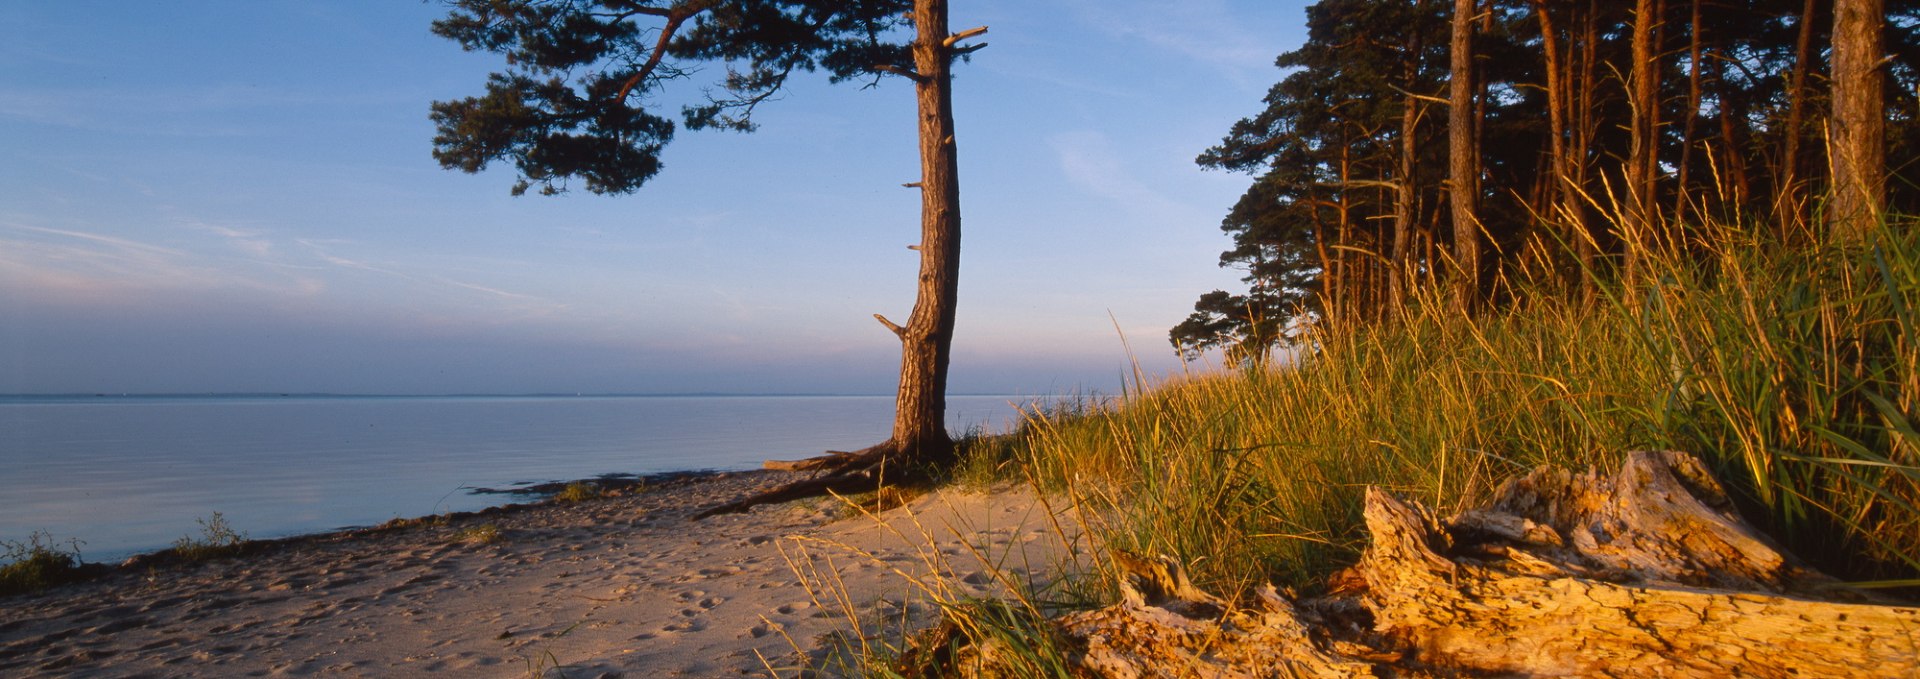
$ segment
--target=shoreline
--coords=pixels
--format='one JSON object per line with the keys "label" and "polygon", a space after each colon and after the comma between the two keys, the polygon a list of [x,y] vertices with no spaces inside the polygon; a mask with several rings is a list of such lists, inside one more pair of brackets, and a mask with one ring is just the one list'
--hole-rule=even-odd
{"label": "shoreline", "polygon": [[[800,476],[787,471],[688,473],[632,494],[575,502],[514,503],[479,511],[395,521],[387,525],[261,541],[238,556],[195,563],[149,560],[116,567],[98,579],[0,599],[9,614],[0,624],[0,672],[74,676],[156,676],[196,674],[526,676],[540,666],[563,665],[582,676],[768,676],[770,667],[818,665],[853,621],[883,619],[926,620],[934,609],[915,580],[939,576],[944,586],[983,596],[1004,590],[974,554],[993,554],[1014,573],[1043,578],[1077,540],[1055,537],[1052,526],[1072,521],[1022,489],[1002,488],[989,493],[942,488],[874,517],[851,517],[834,501],[798,501],[692,522],[691,513]],[[483,525],[493,527],[490,539],[468,538]]]}
{"label": "shoreline", "polygon": [[[478,487],[465,489],[468,496],[503,495],[521,499],[470,510],[449,511],[411,517],[398,517],[376,524],[344,526],[332,529],[256,539],[249,538],[234,547],[234,555],[242,557],[269,554],[276,550],[294,548],[311,543],[363,537],[378,533],[430,525],[445,525],[536,510],[562,502],[554,497],[570,485],[593,484],[601,494],[593,499],[609,499],[679,484],[718,481],[734,475],[752,475],[764,470],[727,470],[705,469],[641,474],[613,473],[568,481],[529,482],[525,486],[505,488]],[[169,565],[188,565],[195,560],[174,555],[175,547],[136,552],[116,561],[80,562],[78,568],[108,574],[114,571]]]}

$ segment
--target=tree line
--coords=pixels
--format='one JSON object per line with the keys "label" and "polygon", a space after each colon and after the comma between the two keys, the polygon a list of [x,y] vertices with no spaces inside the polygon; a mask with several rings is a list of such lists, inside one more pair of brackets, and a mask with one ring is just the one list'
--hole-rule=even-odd
{"label": "tree line", "polygon": [[1275,61],[1288,74],[1268,91],[1264,110],[1235,124],[1222,142],[1197,158],[1202,167],[1252,173],[1257,178],[1221,223],[1233,242],[1219,263],[1244,270],[1245,293],[1217,290],[1199,297],[1194,313],[1170,332],[1172,343],[1190,355],[1220,347],[1235,359],[1258,359],[1297,321],[1364,322],[1381,318],[1422,290],[1442,291],[1465,313],[1510,301],[1521,289],[1585,297],[1603,282],[1636,283],[1649,251],[1686,251],[1708,223],[1763,229],[1778,243],[1862,242],[1886,214],[1920,212],[1920,188],[1912,181],[1920,137],[1920,0],[1323,0],[1307,8],[1308,40]]}

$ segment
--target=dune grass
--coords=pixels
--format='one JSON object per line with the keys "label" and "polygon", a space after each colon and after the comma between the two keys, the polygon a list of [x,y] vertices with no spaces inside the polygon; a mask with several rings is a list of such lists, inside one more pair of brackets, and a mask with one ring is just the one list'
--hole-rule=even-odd
{"label": "dune grass", "polygon": [[1915,322],[1920,309],[1920,247],[1913,219],[1891,220],[1870,245],[1790,242],[1767,232],[1714,224],[1687,232],[1686,247],[1646,253],[1647,273],[1635,287],[1603,281],[1589,297],[1526,283],[1501,306],[1468,320],[1443,298],[1423,295],[1391,317],[1367,323],[1324,323],[1272,366],[1198,370],[1107,401],[1082,401],[1033,415],[1008,435],[979,442],[965,468],[1026,474],[1093,507],[1110,546],[1181,558],[1203,586],[1231,596],[1265,580],[1308,589],[1354,559],[1364,540],[1359,511],[1365,487],[1379,486],[1447,511],[1535,465],[1614,466],[1629,449],[1676,449],[1702,456],[1736,495],[1749,519],[1780,538],[1790,549],[1843,578],[1911,586],[1920,570],[1920,448]]}

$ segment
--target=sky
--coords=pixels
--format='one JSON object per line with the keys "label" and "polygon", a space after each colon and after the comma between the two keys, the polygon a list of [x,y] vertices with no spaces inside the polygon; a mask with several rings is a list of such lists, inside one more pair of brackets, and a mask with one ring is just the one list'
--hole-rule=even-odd
{"label": "sky", "polygon": [[[757,133],[680,131],[664,153],[664,171],[633,195],[512,196],[510,165],[474,175],[441,169],[431,157],[429,102],[477,95],[501,61],[430,34],[440,4],[402,0],[189,0],[168,3],[0,2],[0,393],[891,393],[897,380],[899,342],[872,315],[904,321],[913,303],[918,227],[917,165],[912,87],[895,77],[869,89],[812,75],[757,111]],[[1204,291],[1237,288],[1239,272],[1219,268],[1220,219],[1252,179],[1198,168],[1192,159],[1253,112],[1280,73],[1272,60],[1304,40],[1303,0],[954,0],[953,28],[988,26],[987,47],[956,69],[955,94],[964,235],[950,393],[1039,395],[1116,392],[1135,366],[1152,376],[1183,370],[1165,336]],[[725,69],[713,64],[649,103],[674,112]]]}

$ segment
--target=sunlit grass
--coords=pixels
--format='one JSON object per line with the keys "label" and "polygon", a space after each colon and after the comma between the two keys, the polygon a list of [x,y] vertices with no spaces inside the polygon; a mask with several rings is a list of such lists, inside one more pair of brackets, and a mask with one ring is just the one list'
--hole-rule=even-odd
{"label": "sunlit grass", "polygon": [[1913,332],[1920,294],[1920,244],[1910,219],[1883,228],[1873,246],[1785,243],[1765,232],[1720,225],[1694,230],[1686,247],[1643,253],[1648,273],[1635,288],[1601,280],[1595,297],[1524,288],[1499,309],[1468,320],[1443,298],[1427,295],[1378,323],[1329,323],[1304,338],[1293,361],[1269,367],[1201,371],[1135,390],[1120,399],[1035,414],[1005,438],[985,444],[974,467],[1012,464],[1097,508],[1111,546],[1147,553],[1167,553],[1189,564],[1201,583],[1230,596],[1268,579],[1306,588],[1354,559],[1364,539],[1359,514],[1364,488],[1378,485],[1447,511],[1492,489],[1500,480],[1537,465],[1610,466],[1634,449],[1676,449],[1702,456],[1739,497],[1748,517],[1827,569],[1852,579],[1910,578],[1920,570],[1920,444],[1913,413],[1920,388]]}

